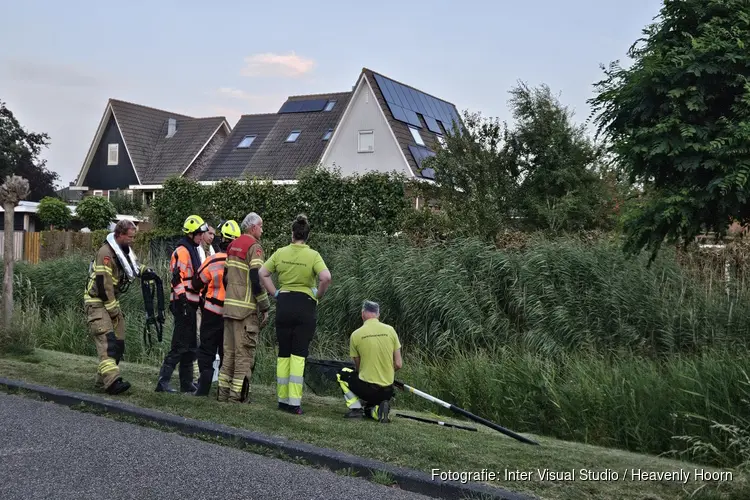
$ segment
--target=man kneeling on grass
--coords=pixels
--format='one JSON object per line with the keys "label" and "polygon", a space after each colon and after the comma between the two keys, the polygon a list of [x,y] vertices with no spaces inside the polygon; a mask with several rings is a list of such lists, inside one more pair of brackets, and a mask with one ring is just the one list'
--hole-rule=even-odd
{"label": "man kneeling on grass", "polygon": [[402,368],[401,347],[398,335],[392,326],[379,322],[379,306],[376,302],[364,301],[361,316],[364,324],[350,335],[350,354],[355,364],[355,370],[344,368],[337,374],[337,379],[343,392],[349,412],[345,414],[345,418],[361,418],[366,416],[383,423],[389,422],[389,401],[393,396],[395,371]]}

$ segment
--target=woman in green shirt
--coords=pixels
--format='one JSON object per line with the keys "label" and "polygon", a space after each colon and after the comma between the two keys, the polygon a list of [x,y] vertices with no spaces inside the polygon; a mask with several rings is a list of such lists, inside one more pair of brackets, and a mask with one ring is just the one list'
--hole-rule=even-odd
{"label": "woman in green shirt", "polygon": [[[260,272],[260,278],[269,295],[275,297],[277,301],[275,321],[276,334],[279,347],[277,362],[277,393],[279,408],[295,414],[302,414],[301,403],[304,379],[305,360],[309,352],[309,345],[315,333],[317,316],[317,304],[326,292],[331,282],[331,275],[319,253],[307,245],[310,229],[306,216],[298,215],[292,226],[292,243],[277,250],[265,263]],[[275,287],[271,278],[272,273],[278,273],[279,289]]]}

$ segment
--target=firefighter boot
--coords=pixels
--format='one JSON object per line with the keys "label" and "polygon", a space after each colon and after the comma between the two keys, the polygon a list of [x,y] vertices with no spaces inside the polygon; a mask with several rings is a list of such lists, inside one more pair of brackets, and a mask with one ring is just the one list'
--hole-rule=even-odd
{"label": "firefighter boot", "polygon": [[212,383],[213,369],[201,371],[197,385],[197,389],[194,395],[197,396],[208,396],[211,388]]}
{"label": "firefighter boot", "polygon": [[193,381],[193,364],[180,363],[179,369],[180,387],[180,392],[187,393],[192,393],[196,392],[197,388],[196,384]]}
{"label": "firefighter boot", "polygon": [[155,391],[156,392],[166,392],[173,393],[178,391],[169,387],[169,383],[174,367],[171,366],[164,363],[161,368]]}
{"label": "firefighter boot", "polygon": [[107,394],[114,395],[120,394],[126,391],[131,387],[130,383],[126,382],[120,377],[115,380],[106,390]]}

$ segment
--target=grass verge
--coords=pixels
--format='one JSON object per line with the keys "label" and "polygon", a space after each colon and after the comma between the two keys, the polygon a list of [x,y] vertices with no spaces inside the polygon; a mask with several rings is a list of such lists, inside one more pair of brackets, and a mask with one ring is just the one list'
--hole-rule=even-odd
{"label": "grass verge", "polygon": [[[477,433],[395,418],[390,426],[368,421],[348,421],[341,418],[345,408],[341,399],[316,397],[307,390],[305,396],[306,415],[298,416],[281,413],[276,408],[273,386],[252,386],[253,403],[246,405],[219,405],[215,400],[152,392],[158,369],[144,364],[121,363],[123,373],[133,386],[129,394],[116,398],[140,406],[155,409],[190,418],[204,420],[279,436],[423,471],[429,473],[433,470],[461,472],[495,471],[501,478],[487,483],[515,491],[535,494],[544,499],[592,499],[596,498],[649,499],[750,499],[750,482],[747,475],[733,470],[731,481],[695,481],[695,470],[713,471],[717,469],[674,460],[534,436],[543,446],[535,447],[523,444],[480,426]],[[81,392],[96,394],[92,383],[97,363],[94,358],[37,349],[32,355],[0,357],[0,376]],[[689,482],[662,480],[637,481],[632,479],[631,470],[647,472],[690,472]],[[603,474],[612,470],[620,475],[620,481],[582,480],[581,469]],[[546,469],[557,473],[576,471],[576,479],[541,480],[536,472]],[[505,478],[506,471],[531,471],[529,480],[510,480]]]}

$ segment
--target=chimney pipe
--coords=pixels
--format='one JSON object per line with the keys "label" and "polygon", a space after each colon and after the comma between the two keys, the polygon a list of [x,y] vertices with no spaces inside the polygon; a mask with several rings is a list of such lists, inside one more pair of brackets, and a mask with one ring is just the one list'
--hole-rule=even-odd
{"label": "chimney pipe", "polygon": [[172,118],[169,118],[168,123],[168,129],[167,138],[169,138],[175,135],[176,131],[176,119]]}

